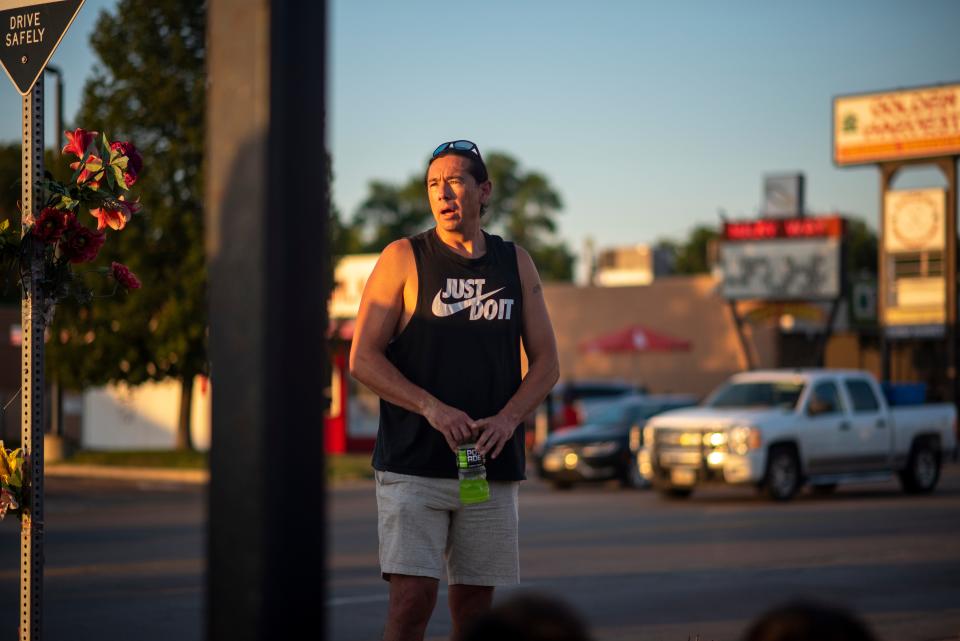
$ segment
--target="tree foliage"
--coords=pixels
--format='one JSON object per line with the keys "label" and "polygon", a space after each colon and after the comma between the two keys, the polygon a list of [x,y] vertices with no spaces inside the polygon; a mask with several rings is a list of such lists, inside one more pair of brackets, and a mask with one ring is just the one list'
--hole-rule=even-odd
{"label": "tree foliage", "polygon": [[181,418],[177,445],[189,448],[189,407],[194,376],[207,372],[206,333],[206,282],[203,237],[203,160],[205,81],[205,3],[188,0],[120,0],[114,12],[102,12],[90,41],[100,63],[85,86],[76,126],[108,132],[112,139],[134,141],[144,157],[145,170],[133,189],[139,194],[145,212],[105,246],[106,259],[125,263],[143,280],[144,288],[134,293],[97,299],[87,307],[63,307],[57,313],[48,350],[50,368],[67,386],[79,387],[121,380],[133,384],[173,377],[182,381]]}
{"label": "tree foliage", "polygon": [[858,219],[848,218],[846,229],[846,271],[851,276],[861,274],[876,275],[878,270],[878,241],[876,233],[862,220]]}
{"label": "tree foliage", "polygon": [[670,239],[658,241],[657,247],[668,251],[672,255],[673,269],[674,273],[684,275],[706,273],[710,272],[710,247],[719,237],[718,231],[711,226],[699,225],[692,229],[685,241],[678,242]]}
{"label": "tree foliage", "polygon": [[[564,243],[558,239],[556,218],[562,210],[562,200],[545,176],[539,173],[524,171],[515,159],[504,153],[492,152],[484,156],[493,187],[483,223],[489,230],[517,243],[530,252],[544,280],[571,280],[574,256]],[[358,208],[352,222],[353,236],[348,229],[334,236],[334,251],[352,246],[364,252],[379,252],[391,241],[418,233],[430,227],[433,222],[422,174],[413,176],[400,186],[377,180],[370,183],[367,196]]]}

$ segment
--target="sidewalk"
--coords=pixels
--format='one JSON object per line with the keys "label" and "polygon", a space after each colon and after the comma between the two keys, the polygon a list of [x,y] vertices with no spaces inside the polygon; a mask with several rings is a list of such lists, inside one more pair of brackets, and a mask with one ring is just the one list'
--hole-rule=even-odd
{"label": "sidewalk", "polygon": [[209,471],[204,469],[180,469],[97,465],[58,463],[45,463],[45,477],[61,477],[111,479],[139,481],[153,481],[200,485],[206,484],[209,479]]}

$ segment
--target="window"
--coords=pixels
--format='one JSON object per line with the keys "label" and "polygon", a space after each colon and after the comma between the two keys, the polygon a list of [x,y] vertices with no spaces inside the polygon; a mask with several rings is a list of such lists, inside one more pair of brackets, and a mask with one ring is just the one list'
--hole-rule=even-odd
{"label": "window", "polygon": [[802,391],[804,385],[800,382],[786,381],[779,381],[773,382],[763,381],[761,382],[749,382],[731,383],[724,386],[707,402],[707,406],[719,408],[756,407],[779,407],[785,409],[793,409]]}
{"label": "window", "polygon": [[842,411],[842,407],[837,387],[835,383],[831,381],[823,381],[814,386],[808,405],[808,414],[813,415],[826,415],[839,413]]}
{"label": "window", "polygon": [[860,379],[846,379],[844,383],[853,405],[854,412],[875,412],[879,410],[879,404],[871,385],[866,380]]}

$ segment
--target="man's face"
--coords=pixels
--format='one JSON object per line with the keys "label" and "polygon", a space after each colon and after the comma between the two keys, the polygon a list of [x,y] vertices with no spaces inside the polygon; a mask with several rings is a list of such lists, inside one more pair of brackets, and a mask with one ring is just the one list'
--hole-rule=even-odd
{"label": "man's face", "polygon": [[479,185],[468,170],[470,161],[460,156],[448,155],[437,159],[430,165],[427,176],[427,189],[432,213],[438,227],[446,231],[460,231],[464,229],[465,224],[472,224],[480,218],[481,205],[487,202],[492,187],[489,180]]}

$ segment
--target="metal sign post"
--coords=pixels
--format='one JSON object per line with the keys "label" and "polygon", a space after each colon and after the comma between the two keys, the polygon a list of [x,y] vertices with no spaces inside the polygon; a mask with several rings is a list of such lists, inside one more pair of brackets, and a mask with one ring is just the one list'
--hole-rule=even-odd
{"label": "metal sign post", "polygon": [[[44,334],[48,301],[41,300],[38,285],[43,266],[41,248],[31,248],[29,256],[21,256],[21,276],[25,298],[22,305],[22,450],[24,458],[24,492],[21,522],[20,618],[19,641],[38,641],[41,637],[43,583],[44,481],[43,454]],[[39,189],[43,176],[44,130],[43,124],[44,106],[43,82],[37,82],[63,36],[85,0],[0,0],[0,63],[22,97],[22,231],[26,232],[42,206]]]}
{"label": "metal sign post", "polygon": [[[42,256],[34,250],[29,258],[29,278],[24,280],[26,298],[22,305],[22,447],[24,458],[26,494],[21,526],[20,637],[20,641],[33,641],[41,639],[43,558],[43,441],[44,339],[43,302],[38,299],[38,282],[42,267]],[[36,215],[38,200],[37,186],[43,177],[43,83],[36,83],[29,94],[23,97],[22,129],[22,203],[23,229],[27,228],[28,217]]]}

